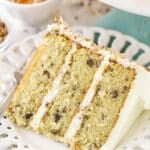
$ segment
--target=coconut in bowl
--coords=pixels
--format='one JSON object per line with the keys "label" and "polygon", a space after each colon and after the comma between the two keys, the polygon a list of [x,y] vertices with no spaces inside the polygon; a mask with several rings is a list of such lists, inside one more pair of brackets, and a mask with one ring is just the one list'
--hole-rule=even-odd
{"label": "coconut in bowl", "polygon": [[0,5],[1,5],[7,9],[13,18],[15,18],[21,20],[27,24],[33,26],[37,26],[45,22],[49,19],[50,15],[50,14],[54,12],[58,3],[58,0],[0,0]]}
{"label": "coconut in bowl", "polygon": [[46,0],[9,0],[9,1],[20,4],[30,4],[37,3],[45,1]]}
{"label": "coconut in bowl", "polygon": [[8,33],[6,24],[1,20],[0,21],[0,44],[2,44],[6,38]]}
{"label": "coconut in bowl", "polygon": [[6,14],[6,10],[5,10],[0,7],[0,9],[2,13],[0,15],[0,52],[4,51],[8,46],[9,44],[12,33],[11,27],[12,27],[11,19],[7,13]]}

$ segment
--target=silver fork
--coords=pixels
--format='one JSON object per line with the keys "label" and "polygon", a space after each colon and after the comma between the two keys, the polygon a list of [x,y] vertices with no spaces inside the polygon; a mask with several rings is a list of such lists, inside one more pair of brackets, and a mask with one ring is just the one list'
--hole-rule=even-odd
{"label": "silver fork", "polygon": [[3,99],[1,103],[0,104],[0,117],[2,117],[10,101],[16,87],[22,76],[22,74],[16,71],[15,73],[14,71],[13,81],[14,79],[15,84],[11,90],[10,90],[8,95],[7,93],[7,95],[4,99],[4,101]]}

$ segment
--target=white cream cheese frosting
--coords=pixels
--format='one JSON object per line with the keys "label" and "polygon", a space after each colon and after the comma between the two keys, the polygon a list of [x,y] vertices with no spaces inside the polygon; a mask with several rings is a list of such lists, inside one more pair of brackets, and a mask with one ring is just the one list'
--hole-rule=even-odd
{"label": "white cream cheese frosting", "polygon": [[112,130],[107,140],[104,145],[99,149],[101,150],[114,150],[114,149],[119,143],[127,133],[132,126],[134,122],[144,109],[150,109],[150,93],[149,95],[150,87],[150,73],[140,66],[136,65],[136,68],[137,74],[134,81],[133,81],[131,89],[125,101],[124,106],[121,111],[119,115],[119,117],[114,128]]}

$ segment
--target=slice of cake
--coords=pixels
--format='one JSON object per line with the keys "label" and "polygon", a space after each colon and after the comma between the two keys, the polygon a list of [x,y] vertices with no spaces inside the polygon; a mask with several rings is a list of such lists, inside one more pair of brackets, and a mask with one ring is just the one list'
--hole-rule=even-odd
{"label": "slice of cake", "polygon": [[20,126],[25,127],[29,127],[29,123],[32,119],[34,115],[37,111],[40,106],[45,95],[46,95],[58,73],[61,71],[62,66],[64,63],[67,56],[72,48],[73,43],[72,42],[69,38],[62,36],[57,33],[57,31],[52,31],[51,33],[47,33],[44,38],[41,44],[36,51],[34,56],[30,64],[27,68],[21,81],[14,94],[11,102],[8,109],[7,114],[11,119],[12,120]]}
{"label": "slice of cake", "polygon": [[36,51],[34,56],[17,88],[13,96],[7,111],[7,115],[13,122],[22,127],[30,128],[39,133],[46,135],[51,138],[69,144],[72,150],[113,150],[122,138],[128,131],[135,120],[139,115],[150,103],[149,89],[144,86],[150,84],[150,73],[142,67],[123,58],[109,49],[95,45],[92,41],[87,39],[80,35],[72,32],[68,26],[60,20],[54,24],[48,27],[48,32],[44,38],[42,43]]}

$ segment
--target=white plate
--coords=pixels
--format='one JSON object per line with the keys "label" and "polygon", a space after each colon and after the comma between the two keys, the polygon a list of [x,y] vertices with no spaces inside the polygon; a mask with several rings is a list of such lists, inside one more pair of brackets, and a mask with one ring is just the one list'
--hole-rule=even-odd
{"label": "white plate", "polygon": [[127,11],[141,15],[148,16],[150,16],[150,0],[98,0],[100,1],[110,5],[117,8]]}
{"label": "white plate", "polygon": [[[22,72],[26,63],[28,62],[29,58],[32,54],[39,43],[44,33],[44,32],[29,37],[23,41],[16,44],[7,51],[0,56],[0,97],[2,101],[10,92],[14,87],[16,83],[14,82],[13,78],[13,74],[15,71]],[[125,53],[127,57],[131,60],[133,59],[139,63],[143,65],[150,66],[150,47],[147,46],[126,35],[123,35],[118,32],[95,27],[74,27],[75,30],[92,39],[97,43],[104,45],[108,45],[114,49],[118,50]],[[0,150],[14,149],[23,150],[27,149],[32,150],[48,150],[52,148],[54,150],[68,150],[68,148],[59,143],[53,141],[44,136],[38,135],[32,132],[21,129],[12,124],[9,120],[4,117],[0,121]],[[131,130],[123,142],[118,145],[117,150],[150,150],[150,111],[145,111],[133,127],[134,130]]]}

